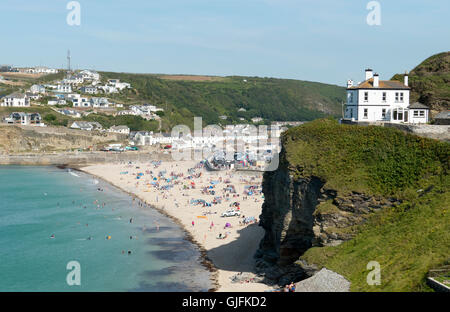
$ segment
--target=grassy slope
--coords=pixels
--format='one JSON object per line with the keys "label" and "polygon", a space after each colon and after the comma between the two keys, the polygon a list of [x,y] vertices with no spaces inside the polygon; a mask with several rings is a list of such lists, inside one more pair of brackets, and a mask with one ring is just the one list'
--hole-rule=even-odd
{"label": "grassy slope", "polygon": [[[117,78],[131,83],[137,92],[129,91],[116,99],[131,103],[141,101],[149,102],[166,109],[165,126],[171,126],[181,123],[191,125],[193,121],[193,116],[202,116],[203,120],[208,124],[221,122],[218,116],[225,115],[229,117],[227,123],[239,121],[239,116],[248,119],[259,116],[271,121],[276,120],[310,120],[328,115],[340,115],[341,106],[340,102],[345,99],[345,89],[341,87],[311,82],[281,79],[244,77],[228,77],[206,81],[174,80],[158,78],[156,75],[101,72],[103,79]],[[246,108],[247,112],[237,112],[240,107]]]}
{"label": "grassy slope", "polygon": [[[409,135],[391,128],[345,126],[329,120],[320,120],[287,131],[284,137],[287,159],[297,176],[315,175],[327,181],[326,186],[344,193],[355,190],[369,194],[377,194],[396,197],[402,199],[402,204],[392,209],[386,209],[373,215],[366,224],[359,226],[355,238],[336,247],[315,247],[307,251],[302,257],[308,261],[333,270],[343,275],[351,281],[353,291],[405,291],[426,289],[423,282],[425,275],[430,268],[443,264],[450,254],[450,197],[449,193],[450,185],[449,170],[450,144]],[[381,286],[369,286],[365,280],[369,271],[365,266],[372,260],[378,261],[381,266],[382,282]]]}
{"label": "grassy slope", "polygon": [[[409,83],[412,89],[411,98],[411,103],[418,101],[427,105],[434,110],[439,111],[446,109],[450,109],[450,52],[443,52],[429,57],[410,72]],[[403,81],[403,75],[396,74],[392,79],[395,80]]]}

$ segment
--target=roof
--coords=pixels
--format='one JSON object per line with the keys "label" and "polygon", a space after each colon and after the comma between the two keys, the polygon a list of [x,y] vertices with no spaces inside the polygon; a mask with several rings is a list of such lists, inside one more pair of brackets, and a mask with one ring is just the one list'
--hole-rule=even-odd
{"label": "roof", "polygon": [[348,89],[393,89],[410,90],[410,87],[404,85],[402,82],[389,80],[390,81],[379,80],[379,86],[376,88],[373,85],[373,78],[371,78],[355,86],[349,87]]}
{"label": "roof", "polygon": [[26,97],[25,94],[21,93],[12,93],[12,94],[5,96],[8,98],[24,98]]}
{"label": "roof", "polygon": [[110,127],[110,129],[115,130],[129,130],[129,127],[128,127],[124,125],[119,125],[121,126],[114,126]]}
{"label": "roof", "polygon": [[450,119],[450,111],[449,110],[441,112],[435,116],[435,119]]}
{"label": "roof", "polygon": [[428,106],[425,105],[417,102],[414,103],[408,106],[409,109],[429,109]]}

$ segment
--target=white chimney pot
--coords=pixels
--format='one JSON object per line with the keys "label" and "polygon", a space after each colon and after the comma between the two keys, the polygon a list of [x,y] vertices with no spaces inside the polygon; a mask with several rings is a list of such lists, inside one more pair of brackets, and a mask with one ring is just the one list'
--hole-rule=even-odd
{"label": "white chimney pot", "polygon": [[377,74],[375,74],[373,78],[374,78],[373,83],[373,87],[378,88],[379,86],[379,75]]}

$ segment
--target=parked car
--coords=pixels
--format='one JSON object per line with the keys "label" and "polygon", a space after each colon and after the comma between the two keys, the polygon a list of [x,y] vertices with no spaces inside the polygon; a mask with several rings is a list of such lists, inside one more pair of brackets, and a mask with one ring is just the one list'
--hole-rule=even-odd
{"label": "parked car", "polygon": [[221,217],[225,217],[240,216],[240,211],[234,210],[229,210],[227,211],[222,213]]}

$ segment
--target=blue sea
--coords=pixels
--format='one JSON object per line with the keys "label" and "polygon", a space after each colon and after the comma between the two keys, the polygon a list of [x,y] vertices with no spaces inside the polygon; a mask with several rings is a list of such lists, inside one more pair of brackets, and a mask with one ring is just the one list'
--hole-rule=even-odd
{"label": "blue sea", "polygon": [[[210,272],[200,264],[200,253],[195,245],[185,239],[184,231],[171,220],[149,207],[143,208],[127,194],[109,184],[83,173],[50,167],[0,166],[0,291],[103,291],[206,291],[211,288]],[[79,270],[67,264],[75,260],[79,265]],[[69,274],[69,281],[79,281],[79,285],[66,282]]]}

